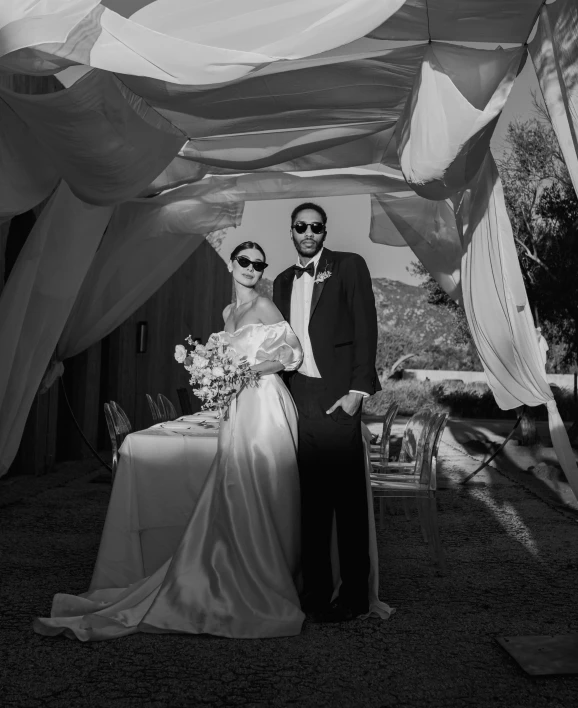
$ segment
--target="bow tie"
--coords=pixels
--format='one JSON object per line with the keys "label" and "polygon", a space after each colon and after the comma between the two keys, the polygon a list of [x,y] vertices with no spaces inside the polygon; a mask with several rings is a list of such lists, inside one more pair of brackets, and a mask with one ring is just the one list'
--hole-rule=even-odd
{"label": "bow tie", "polygon": [[293,267],[295,275],[298,280],[304,273],[308,273],[312,277],[314,276],[315,268],[314,264],[311,261],[306,267],[302,267],[298,265],[294,265]]}

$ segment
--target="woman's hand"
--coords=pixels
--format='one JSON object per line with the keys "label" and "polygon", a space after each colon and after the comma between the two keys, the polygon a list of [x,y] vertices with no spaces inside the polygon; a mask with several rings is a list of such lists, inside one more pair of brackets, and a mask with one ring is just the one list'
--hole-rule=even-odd
{"label": "woman's hand", "polygon": [[264,361],[251,366],[250,369],[255,372],[259,373],[261,376],[276,373],[283,370],[284,368],[283,364],[279,361]]}

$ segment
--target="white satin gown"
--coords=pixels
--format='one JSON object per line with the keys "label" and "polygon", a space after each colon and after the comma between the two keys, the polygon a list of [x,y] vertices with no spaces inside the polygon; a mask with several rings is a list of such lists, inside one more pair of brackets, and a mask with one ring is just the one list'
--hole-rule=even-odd
{"label": "white satin gown", "polygon": [[[300,534],[300,491],[296,456],[297,440],[297,414],[293,399],[278,375],[262,376],[257,387],[244,389],[230,407],[229,418],[221,423],[217,453],[195,508],[175,554],[152,575],[128,587],[97,590],[78,596],[58,594],[54,597],[50,618],[37,618],[34,624],[35,632],[46,635],[64,634],[85,641],[110,639],[138,632],[208,634],[234,638],[256,638],[290,636],[300,632],[304,617],[300,608],[296,583],[299,570]],[[252,364],[267,360],[280,360],[287,370],[297,369],[302,359],[302,351],[297,338],[286,321],[274,325],[250,324],[240,327],[233,335],[222,331],[219,336]]]}

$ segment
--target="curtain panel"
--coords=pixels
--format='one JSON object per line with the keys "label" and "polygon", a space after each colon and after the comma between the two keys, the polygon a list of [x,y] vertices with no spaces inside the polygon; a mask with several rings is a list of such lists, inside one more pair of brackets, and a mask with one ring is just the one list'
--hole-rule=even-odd
{"label": "curtain panel", "polygon": [[578,7],[574,0],[557,0],[554,4],[543,4],[536,33],[529,45],[530,54],[532,58],[544,100],[575,189],[578,190],[578,47],[576,39],[578,35]]}
{"label": "curtain panel", "polygon": [[20,254],[0,297],[0,437],[0,476],[6,473],[16,455],[26,420],[43,375],[48,365],[111,215],[112,208],[87,205],[74,196],[65,183],[61,183],[35,224]]}

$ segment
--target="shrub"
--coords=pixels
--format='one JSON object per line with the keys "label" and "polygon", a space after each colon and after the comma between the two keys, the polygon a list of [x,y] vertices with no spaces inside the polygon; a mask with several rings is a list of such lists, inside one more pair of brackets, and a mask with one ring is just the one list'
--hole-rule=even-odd
{"label": "shrub", "polygon": [[[363,412],[367,415],[382,415],[390,404],[395,401],[400,405],[398,415],[407,417],[424,408],[439,412],[446,411],[453,417],[487,419],[511,419],[516,417],[516,411],[502,411],[497,405],[488,385],[483,383],[464,384],[461,380],[447,380],[434,383],[428,381],[402,380],[386,380],[382,390],[364,402]],[[577,415],[572,392],[553,385],[553,393],[563,420],[573,421]],[[538,420],[547,420],[547,409],[542,405],[532,409],[533,416]]]}
{"label": "shrub", "polygon": [[426,407],[436,411],[445,410],[437,404],[432,395],[432,386],[430,382],[426,382],[404,379],[397,381],[386,381],[382,390],[365,401],[363,412],[369,415],[380,415],[384,413],[389,405],[396,401],[399,405],[398,415],[409,416],[421,409]]}

